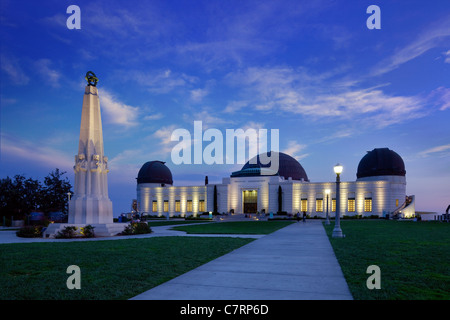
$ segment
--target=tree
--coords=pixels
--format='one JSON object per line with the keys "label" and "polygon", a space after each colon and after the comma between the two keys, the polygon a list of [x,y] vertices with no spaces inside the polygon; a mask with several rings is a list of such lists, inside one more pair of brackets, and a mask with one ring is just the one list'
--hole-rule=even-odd
{"label": "tree", "polygon": [[0,180],[0,214],[3,216],[12,217],[15,219],[22,219],[25,215],[30,213],[33,210],[37,209],[40,203],[41,193],[41,184],[39,181],[31,179],[32,178],[27,179],[22,175],[15,175],[13,180],[8,177]]}
{"label": "tree", "polygon": [[39,210],[48,213],[52,211],[58,211],[67,212],[67,193],[71,190],[71,186],[67,177],[64,179],[62,178],[65,173],[57,169],[44,178],[44,186],[40,181],[20,175],[15,175],[13,179],[7,177],[0,180],[0,216],[4,216],[9,219],[12,217],[17,220],[22,219],[34,210]]}
{"label": "tree", "polygon": [[64,180],[62,177],[66,172],[60,172],[58,168],[56,168],[55,171],[51,172],[48,176],[44,178],[44,182],[45,186],[42,191],[41,210],[45,212],[59,211],[67,213],[67,202],[68,198],[67,193],[71,191],[71,184],[66,176]]}

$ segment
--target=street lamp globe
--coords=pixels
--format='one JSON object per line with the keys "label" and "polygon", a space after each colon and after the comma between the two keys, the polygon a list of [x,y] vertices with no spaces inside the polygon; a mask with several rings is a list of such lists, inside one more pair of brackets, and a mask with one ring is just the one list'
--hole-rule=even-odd
{"label": "street lamp globe", "polygon": [[338,175],[340,175],[341,174],[343,170],[343,166],[338,163],[338,164],[334,166],[334,172]]}

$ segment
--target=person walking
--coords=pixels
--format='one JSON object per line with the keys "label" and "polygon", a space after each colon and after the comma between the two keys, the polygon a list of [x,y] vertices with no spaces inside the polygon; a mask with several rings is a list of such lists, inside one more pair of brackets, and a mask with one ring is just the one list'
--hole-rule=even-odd
{"label": "person walking", "polygon": [[296,215],[297,222],[301,221],[300,220],[300,214],[298,211]]}
{"label": "person walking", "polygon": [[303,212],[303,223],[307,222],[306,221],[306,212]]}

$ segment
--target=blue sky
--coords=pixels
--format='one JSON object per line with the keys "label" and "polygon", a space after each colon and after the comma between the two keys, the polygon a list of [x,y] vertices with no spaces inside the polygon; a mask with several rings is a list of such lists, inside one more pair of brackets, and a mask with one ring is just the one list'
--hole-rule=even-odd
{"label": "blue sky", "polygon": [[[1,63],[1,131],[0,178],[20,173],[40,180],[56,167],[66,171],[73,184],[74,156],[77,152],[85,73],[91,69],[99,78],[105,152],[110,160],[109,189],[115,216],[130,209],[132,199],[136,197],[136,178],[138,170],[148,160],[165,160],[173,174],[175,185],[202,185],[207,174],[211,183],[218,182],[243,165],[176,165],[171,162],[171,151],[176,143],[169,140],[175,128],[184,128],[193,133],[193,120],[202,120],[204,128],[230,129],[251,128],[279,129],[280,149],[298,159],[313,182],[334,181],[333,166],[339,161],[344,167],[342,181],[355,181],[358,163],[366,152],[378,147],[387,147],[402,155],[407,173],[407,194],[416,194],[416,210],[443,212],[450,201],[450,1],[342,1],[169,1],[14,1],[2,0],[0,9]],[[381,30],[368,30],[366,8],[373,3],[381,8]],[[81,30],[69,30],[66,25],[68,5],[77,4],[81,10]]]}

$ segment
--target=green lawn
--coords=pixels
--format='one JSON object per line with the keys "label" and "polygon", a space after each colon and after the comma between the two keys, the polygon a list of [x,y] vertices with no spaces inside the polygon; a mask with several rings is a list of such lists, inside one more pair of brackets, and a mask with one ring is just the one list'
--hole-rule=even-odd
{"label": "green lawn", "polygon": [[185,231],[190,234],[267,234],[271,233],[292,223],[292,221],[237,221],[233,222],[223,222],[211,223],[202,225],[182,226],[173,227],[172,229],[176,230]]}
{"label": "green lawn", "polygon": [[[380,220],[370,221],[341,221],[341,227],[346,237],[341,239],[330,238],[335,223],[325,227],[350,289],[355,299],[402,299],[406,300],[445,299],[450,299],[450,224],[433,222],[393,221]],[[367,290],[366,281],[369,276],[366,272],[368,265],[376,265],[380,267],[381,273],[381,289]]]}
{"label": "green lawn", "polygon": [[[149,289],[197,267],[254,240],[252,239],[225,238],[172,237],[154,237],[156,238],[100,241],[87,241],[11,244],[0,244],[0,300],[25,299],[39,300],[44,299],[128,299]],[[81,290],[67,290],[66,282],[69,276],[66,272],[68,265],[78,265],[81,270]]]}

